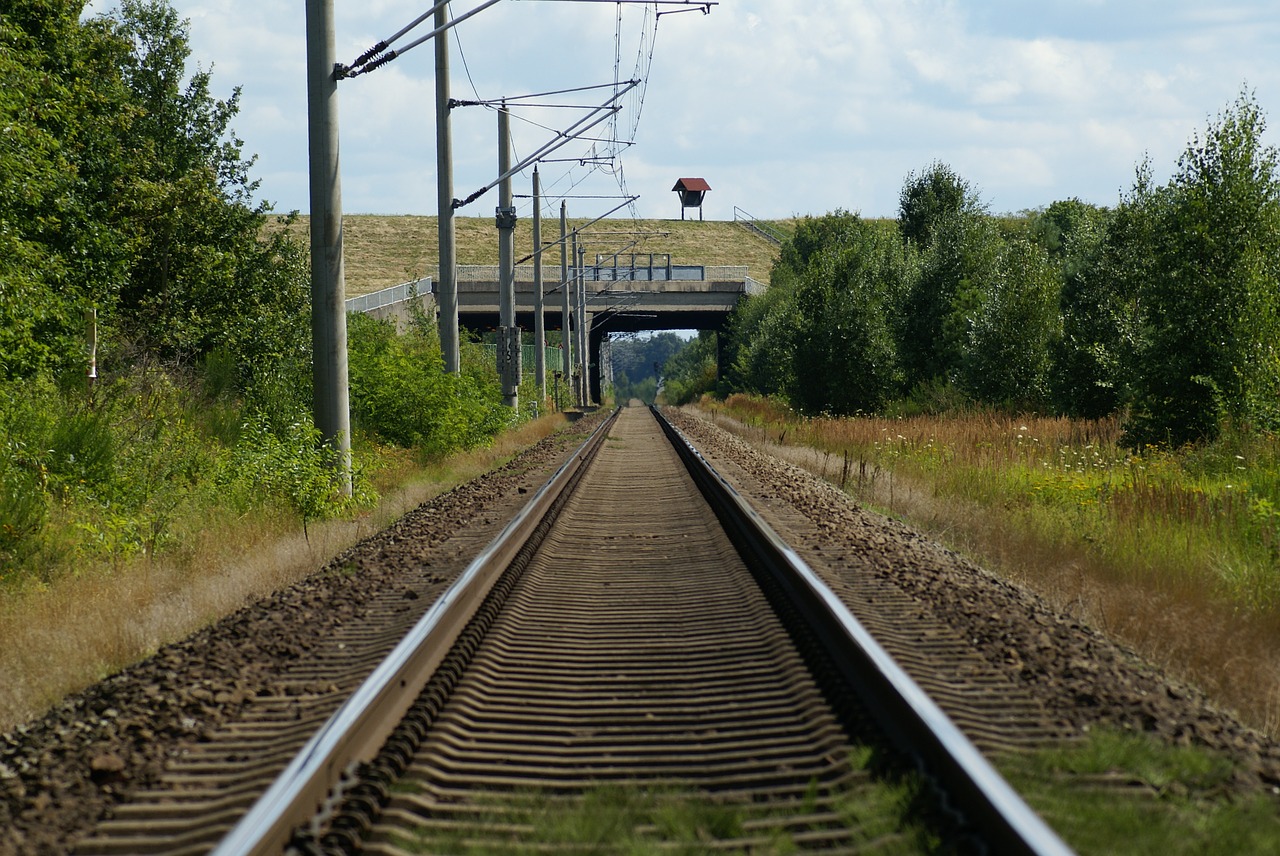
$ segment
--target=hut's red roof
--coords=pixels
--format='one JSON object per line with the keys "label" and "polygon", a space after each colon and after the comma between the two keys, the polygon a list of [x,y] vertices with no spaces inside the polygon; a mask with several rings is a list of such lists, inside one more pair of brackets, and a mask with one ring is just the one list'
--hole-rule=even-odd
{"label": "hut's red roof", "polygon": [[702,178],[679,178],[672,190],[675,191],[710,191],[711,189],[708,183]]}

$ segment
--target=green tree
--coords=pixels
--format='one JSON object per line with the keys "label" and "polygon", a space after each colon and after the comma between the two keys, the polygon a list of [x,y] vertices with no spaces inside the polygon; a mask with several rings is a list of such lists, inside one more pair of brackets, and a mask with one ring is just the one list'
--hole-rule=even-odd
{"label": "green tree", "polygon": [[901,285],[907,280],[904,249],[897,237],[853,215],[837,215],[835,222],[825,223],[822,231],[833,239],[811,258],[797,285],[795,300],[797,313],[793,353],[793,401],[802,411],[844,414],[878,411],[900,388],[901,376],[892,321],[900,302]]}
{"label": "green tree", "polygon": [[1031,214],[1028,237],[1048,253],[1053,258],[1065,264],[1071,259],[1074,250],[1080,241],[1096,234],[1105,221],[1107,210],[1074,198],[1056,201],[1044,209]]}
{"label": "green tree", "polygon": [[12,0],[0,17],[0,230],[0,378],[28,377],[44,369],[60,371],[81,362],[83,351],[83,313],[91,304],[110,309],[110,302],[97,292],[99,284],[119,279],[129,243],[119,231],[113,205],[121,178],[131,167],[119,154],[120,142],[136,112],[117,73],[127,48],[101,27],[78,22],[81,4],[59,0]]}
{"label": "green tree", "polygon": [[793,285],[775,275],[772,283],[763,295],[742,298],[730,317],[727,336],[726,359],[728,364],[727,379],[732,388],[762,395],[775,395],[786,398],[795,382],[791,356],[795,343],[795,295]]}
{"label": "green tree", "polygon": [[687,346],[688,342],[669,330],[643,338],[631,337],[610,338],[615,376],[625,374],[631,383],[638,383],[648,378],[656,378],[663,365],[673,356]]}
{"label": "green tree", "polygon": [[736,307],[729,321],[725,351],[727,366],[726,376],[731,388],[763,395],[789,396],[794,385],[793,355],[796,332],[796,312],[794,304],[795,275],[786,273],[779,265],[775,265],[770,287],[764,294],[746,297]]}
{"label": "green tree", "polygon": [[[301,313],[306,309],[305,260],[288,248],[279,233],[264,242],[261,238],[267,206],[250,202],[257,183],[248,178],[253,159],[242,156],[242,144],[228,128],[238,109],[238,87],[227,101],[212,97],[210,71],[199,68],[188,76],[189,26],[165,0],[125,0],[107,22],[116,36],[132,48],[120,72],[140,111],[129,138],[135,169],[121,205],[132,230],[133,251],[128,274],[119,291],[123,332],[145,347],[169,358],[202,356],[221,346],[241,355],[243,346],[251,345],[244,367],[256,365],[263,351],[285,353],[299,340]],[[254,318],[248,331],[241,324],[245,318]]]}
{"label": "green tree", "polygon": [[959,216],[984,213],[986,209],[974,187],[954,172],[948,165],[936,161],[920,173],[911,172],[904,181],[899,200],[898,228],[903,240],[912,243],[920,249],[926,249],[932,245],[938,225],[943,221]]}
{"label": "green tree", "polygon": [[684,348],[667,360],[662,371],[662,390],[668,403],[675,404],[684,404],[695,400],[703,394],[715,390],[718,368],[717,348],[719,335],[714,331],[704,330]]}
{"label": "green tree", "polygon": [[1134,441],[1184,443],[1214,437],[1228,420],[1273,430],[1279,427],[1276,399],[1280,384],[1276,353],[1280,292],[1280,182],[1277,178],[1277,151],[1261,142],[1266,122],[1254,96],[1244,93],[1199,135],[1195,135],[1179,160],[1177,171],[1163,192],[1151,195],[1157,220],[1153,235],[1153,271],[1142,292],[1144,336],[1139,354],[1136,393],[1130,429]]}
{"label": "green tree", "polygon": [[995,281],[1003,242],[992,218],[980,213],[959,213],[942,218],[934,224],[932,242],[920,257],[916,273],[906,289],[898,330],[899,350],[908,389],[934,384],[952,382],[958,377],[969,332],[970,320],[980,312],[982,303]]}
{"label": "green tree", "polygon": [[1138,295],[1153,275],[1152,247],[1155,226],[1149,166],[1141,166],[1133,190],[1125,194],[1116,208],[1097,219],[1089,216],[1076,221],[1062,245],[1062,286],[1060,304],[1062,335],[1054,347],[1053,400],[1058,411],[1083,418],[1100,418],[1123,409],[1129,402],[1140,333]]}
{"label": "green tree", "polygon": [[1012,241],[1003,249],[996,267],[996,275],[989,292],[970,320],[962,361],[963,386],[979,401],[1024,410],[1042,410],[1049,405],[1052,349],[1061,334],[1059,307],[1060,282],[1057,270],[1043,250],[1031,242],[1019,239]]}
{"label": "green tree", "polygon": [[796,295],[811,266],[822,264],[821,260],[848,242],[849,234],[861,220],[856,214],[838,210],[821,217],[806,217],[799,221],[792,236],[782,245],[778,259],[771,270],[770,287],[765,294],[747,298],[740,303],[730,320],[724,351],[727,367],[726,376],[729,387],[766,395],[780,395],[789,399],[794,395],[797,380],[795,354],[801,319]]}

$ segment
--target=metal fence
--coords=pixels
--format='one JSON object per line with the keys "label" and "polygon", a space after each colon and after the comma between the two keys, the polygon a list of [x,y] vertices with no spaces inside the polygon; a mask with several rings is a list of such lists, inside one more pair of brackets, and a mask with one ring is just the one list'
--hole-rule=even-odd
{"label": "metal fence", "polygon": [[734,222],[743,226],[749,230],[776,245],[781,245],[785,239],[784,235],[775,228],[759,220],[735,205],[734,210]]}
{"label": "metal fence", "polygon": [[346,311],[364,313],[383,307],[408,300],[415,296],[431,293],[433,289],[432,279],[428,277],[404,283],[367,294],[347,299],[345,303]]}
{"label": "metal fence", "polygon": [[[552,376],[555,371],[562,370],[563,362],[563,351],[558,347],[547,345],[544,349],[545,364],[548,377]],[[521,344],[522,375],[532,377],[535,373],[535,365],[537,346],[533,344]],[[497,361],[497,344],[481,343],[481,347]]]}
{"label": "metal fence", "polygon": [[[744,266],[671,265],[647,267],[643,266],[628,267],[608,265],[610,266],[584,266],[584,278],[588,281],[702,281],[709,279],[734,278],[732,274],[740,272],[737,279],[745,277],[748,268]],[[495,265],[459,265],[457,271],[457,282],[498,282],[500,278],[499,266]],[[518,265],[515,269],[515,282],[534,282],[534,265]],[[559,266],[543,265],[543,281],[549,286],[560,282],[561,275]]]}

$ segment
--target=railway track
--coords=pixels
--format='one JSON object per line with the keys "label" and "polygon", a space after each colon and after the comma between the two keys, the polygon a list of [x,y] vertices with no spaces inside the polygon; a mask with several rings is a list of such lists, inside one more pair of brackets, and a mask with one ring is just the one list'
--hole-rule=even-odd
{"label": "railway track", "polygon": [[614,847],[763,853],[795,848],[831,852],[908,852],[932,848],[1061,854],[1069,851],[1008,789],[972,746],[784,545],[750,513],[671,427],[666,436],[648,411],[626,410],[594,435],[397,644],[402,626],[359,628],[350,644],[378,654],[344,659],[338,675],[319,663],[298,667],[294,694],[253,705],[253,718],[234,723],[174,765],[159,786],[119,810],[76,848],[78,853],[280,853],[289,844],[303,852],[595,852],[606,822],[618,827]]}

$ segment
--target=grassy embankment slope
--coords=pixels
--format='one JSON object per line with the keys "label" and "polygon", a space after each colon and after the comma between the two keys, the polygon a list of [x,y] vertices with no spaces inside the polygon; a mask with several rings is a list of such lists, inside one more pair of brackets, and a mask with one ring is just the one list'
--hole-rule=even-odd
{"label": "grassy embankment slope", "polygon": [[[606,219],[585,228],[583,242],[589,254],[619,251],[638,238],[640,243],[626,253],[669,253],[674,264],[707,265],[746,265],[752,278],[767,283],[778,247],[731,221],[703,221]],[[423,276],[435,276],[438,263],[437,218],[433,216],[344,214],[344,256],[346,296],[357,296]],[[497,264],[497,236],[492,217],[456,218],[458,264]],[[522,216],[516,229],[516,255],[520,259],[532,252],[532,220]],[[543,223],[544,241],[559,239],[559,221],[548,218]],[[301,216],[295,230],[306,241],[309,217]],[[569,219],[569,229],[585,226],[587,219]],[[785,233],[792,231],[790,223],[769,223]],[[559,264],[558,250],[548,255],[549,264]]]}

